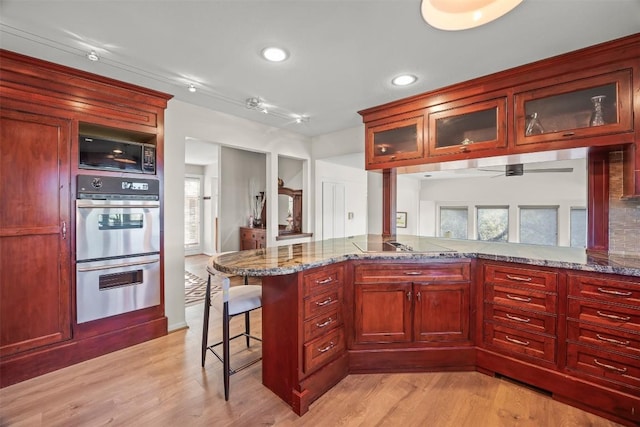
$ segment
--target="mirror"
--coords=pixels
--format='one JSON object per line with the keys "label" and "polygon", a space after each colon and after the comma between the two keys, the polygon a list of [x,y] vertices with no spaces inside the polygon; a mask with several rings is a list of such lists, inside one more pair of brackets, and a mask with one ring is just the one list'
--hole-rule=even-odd
{"label": "mirror", "polygon": [[302,190],[295,190],[281,186],[278,190],[278,223],[279,235],[288,234],[294,234],[301,233],[302,217]]}

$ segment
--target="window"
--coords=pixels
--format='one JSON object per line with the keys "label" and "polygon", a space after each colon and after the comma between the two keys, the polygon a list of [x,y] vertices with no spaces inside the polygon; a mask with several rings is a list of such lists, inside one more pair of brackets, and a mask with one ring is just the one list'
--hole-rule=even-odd
{"label": "window", "polygon": [[440,207],[440,237],[460,239],[468,239],[468,207]]}
{"label": "window", "polygon": [[519,211],[520,215],[519,228],[520,243],[543,245],[556,246],[558,241],[558,206],[520,206]]}
{"label": "window", "polygon": [[200,177],[185,177],[185,190],[184,211],[185,221],[184,225],[185,229],[185,239],[184,244],[185,250],[188,250],[198,248],[200,245],[201,228],[200,224],[201,212],[201,181]]}
{"label": "window", "polygon": [[587,215],[586,208],[572,208],[570,210],[570,246],[573,247],[586,248],[587,228]]}
{"label": "window", "polygon": [[509,223],[508,216],[508,207],[492,206],[486,207],[477,207],[477,230],[478,240],[506,242],[508,241],[508,227]]}

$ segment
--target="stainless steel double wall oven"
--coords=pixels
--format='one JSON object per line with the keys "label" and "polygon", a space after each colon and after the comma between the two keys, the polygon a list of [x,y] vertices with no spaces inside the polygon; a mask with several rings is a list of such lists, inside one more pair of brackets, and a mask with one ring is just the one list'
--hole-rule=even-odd
{"label": "stainless steel double wall oven", "polygon": [[160,304],[160,216],[159,183],[157,179],[126,178],[106,176],[78,175],[76,207],[76,303],[78,324],[108,317]]}

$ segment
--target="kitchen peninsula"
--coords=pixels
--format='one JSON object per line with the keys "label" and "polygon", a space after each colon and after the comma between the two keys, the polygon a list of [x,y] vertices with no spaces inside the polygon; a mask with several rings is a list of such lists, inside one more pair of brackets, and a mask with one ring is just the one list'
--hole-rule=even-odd
{"label": "kitchen peninsula", "polygon": [[441,370],[476,371],[508,377],[544,390],[558,400],[627,425],[640,423],[640,258],[617,256],[593,257],[580,249],[396,235],[394,239],[370,235],[222,254],[211,258],[210,267],[223,273],[263,277],[263,383],[302,416],[312,402],[350,373],[436,371]]}

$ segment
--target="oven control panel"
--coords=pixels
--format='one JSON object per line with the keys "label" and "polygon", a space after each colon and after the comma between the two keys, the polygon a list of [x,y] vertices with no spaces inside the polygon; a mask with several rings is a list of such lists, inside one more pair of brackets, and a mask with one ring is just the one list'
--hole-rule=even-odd
{"label": "oven control panel", "polygon": [[109,200],[159,200],[159,181],[155,179],[129,178],[104,176],[82,175],[77,175],[77,199],[84,199]]}

